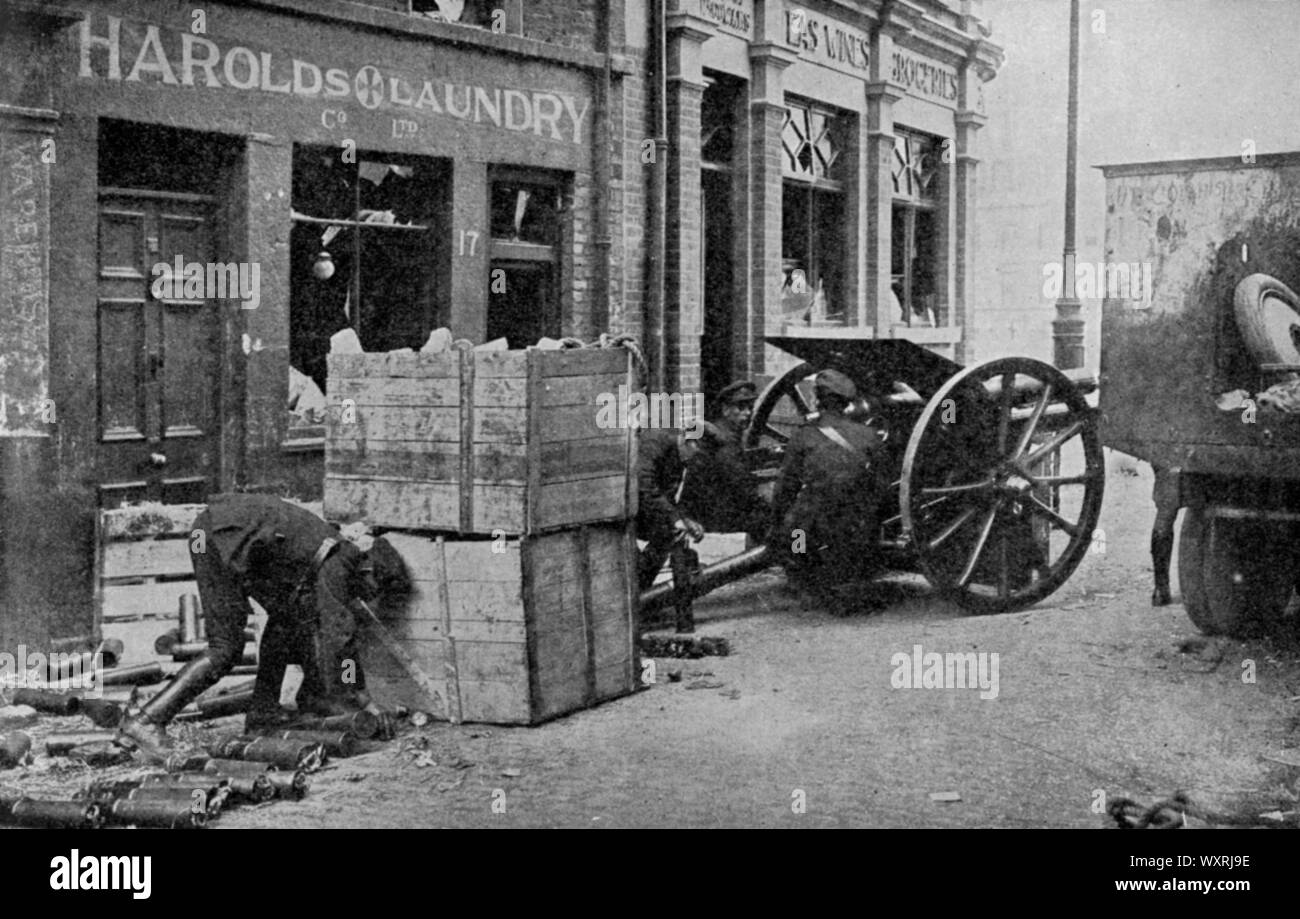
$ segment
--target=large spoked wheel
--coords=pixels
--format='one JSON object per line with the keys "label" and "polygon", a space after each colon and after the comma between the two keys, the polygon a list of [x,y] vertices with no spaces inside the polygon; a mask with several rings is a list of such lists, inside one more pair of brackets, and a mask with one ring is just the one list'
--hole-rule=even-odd
{"label": "large spoked wheel", "polygon": [[946,382],[930,400],[912,432],[904,457],[899,499],[904,531],[925,576],[936,589],[975,613],[1001,612],[1029,606],[1049,596],[1067,580],[1089,549],[1100,512],[1104,482],[1103,454],[1094,410],[1070,380],[1052,366],[1027,358],[1004,358],[965,369]]}
{"label": "large spoked wheel", "polygon": [[812,376],[816,373],[810,364],[802,363],[792,368],[770,383],[758,397],[749,427],[746,432],[744,445],[747,450],[767,450],[779,454],[796,429],[814,412],[812,393]]}

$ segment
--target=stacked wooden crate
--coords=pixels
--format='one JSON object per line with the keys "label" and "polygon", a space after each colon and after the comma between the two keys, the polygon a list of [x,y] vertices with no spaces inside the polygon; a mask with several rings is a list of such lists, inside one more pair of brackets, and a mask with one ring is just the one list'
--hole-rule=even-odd
{"label": "stacked wooden crate", "polygon": [[331,356],[326,454],[325,515],[338,522],[360,521],[385,530],[412,575],[414,592],[396,607],[378,610],[382,623],[367,646],[366,674],[380,698],[403,702],[456,722],[533,723],[631,692],[637,675],[633,622],[636,601],[634,436],[627,426],[600,425],[600,405],[633,384],[628,352],[618,349],[526,351]]}

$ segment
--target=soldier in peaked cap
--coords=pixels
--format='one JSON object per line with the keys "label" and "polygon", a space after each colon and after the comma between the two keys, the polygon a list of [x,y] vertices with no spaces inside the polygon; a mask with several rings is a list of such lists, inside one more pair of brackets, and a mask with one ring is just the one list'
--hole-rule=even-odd
{"label": "soldier in peaked cap", "polygon": [[816,375],[814,387],[818,417],[796,431],[787,446],[773,507],[774,526],[771,543],[784,559],[789,580],[808,589],[835,614],[853,612],[854,603],[835,587],[870,575],[882,485],[877,460],[883,441],[875,429],[846,416],[846,410],[860,398],[855,383],[842,372],[829,368]]}
{"label": "soldier in peaked cap", "polygon": [[760,539],[770,527],[770,508],[758,495],[756,483],[744,459],[743,436],[750,423],[758,388],[750,381],[737,381],[721,389],[711,404],[713,420],[705,426],[698,455],[692,461],[683,491],[682,503],[709,532],[745,532]]}

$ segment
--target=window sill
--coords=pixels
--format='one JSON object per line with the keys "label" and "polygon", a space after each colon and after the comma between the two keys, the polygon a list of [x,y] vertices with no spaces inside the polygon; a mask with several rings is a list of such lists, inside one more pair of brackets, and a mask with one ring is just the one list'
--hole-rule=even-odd
{"label": "window sill", "polygon": [[797,338],[873,339],[877,336],[875,329],[871,327],[837,325],[809,325],[801,322],[785,324],[783,333],[784,337]]}
{"label": "window sill", "polygon": [[890,338],[904,339],[918,343],[955,343],[962,341],[962,326],[934,327],[897,325],[890,328]]}

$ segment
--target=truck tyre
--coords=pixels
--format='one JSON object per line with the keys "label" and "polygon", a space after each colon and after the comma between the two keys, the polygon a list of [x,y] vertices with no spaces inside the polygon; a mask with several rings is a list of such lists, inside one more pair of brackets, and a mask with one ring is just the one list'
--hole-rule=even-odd
{"label": "truck tyre", "polygon": [[1238,328],[1251,355],[1258,364],[1274,363],[1300,365],[1300,297],[1282,282],[1269,275],[1257,273],[1246,277],[1237,285],[1234,295],[1234,311]]}
{"label": "truck tyre", "polygon": [[1205,634],[1247,637],[1273,627],[1286,607],[1295,578],[1295,552],[1292,547],[1293,533],[1284,525],[1265,521],[1245,520],[1207,515],[1204,508],[1187,508],[1181,528],[1179,547],[1179,583],[1186,611],[1195,625]]}

